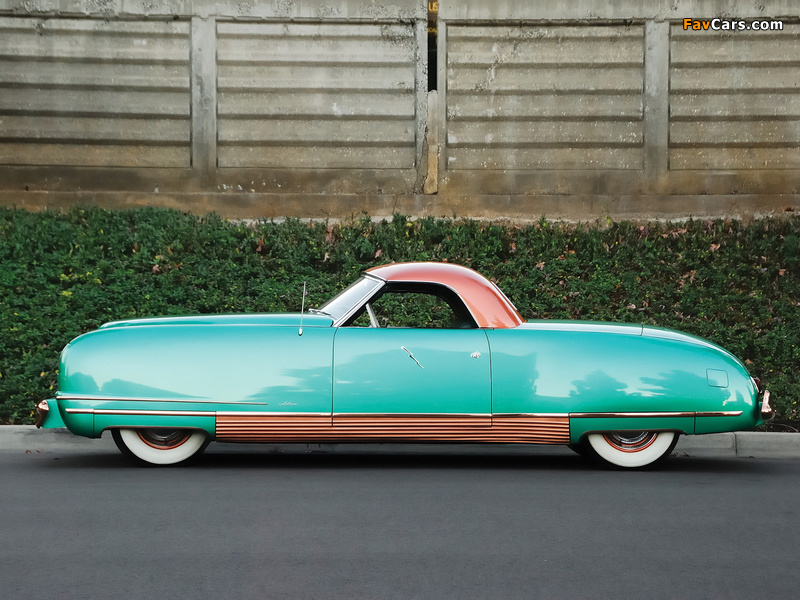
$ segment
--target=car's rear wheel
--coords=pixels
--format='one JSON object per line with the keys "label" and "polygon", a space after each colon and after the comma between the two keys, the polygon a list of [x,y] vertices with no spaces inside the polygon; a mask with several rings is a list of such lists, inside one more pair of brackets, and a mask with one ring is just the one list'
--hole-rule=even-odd
{"label": "car's rear wheel", "polygon": [[608,463],[622,468],[636,468],[652,465],[665,458],[672,452],[680,434],[670,431],[662,432],[646,431],[616,431],[589,434],[588,439],[589,445],[596,455]]}
{"label": "car's rear wheel", "polygon": [[208,437],[204,431],[187,429],[140,428],[138,429],[112,429],[112,436],[117,446],[124,454],[133,458],[142,463],[153,465],[171,465],[186,461],[204,450],[208,442]]}

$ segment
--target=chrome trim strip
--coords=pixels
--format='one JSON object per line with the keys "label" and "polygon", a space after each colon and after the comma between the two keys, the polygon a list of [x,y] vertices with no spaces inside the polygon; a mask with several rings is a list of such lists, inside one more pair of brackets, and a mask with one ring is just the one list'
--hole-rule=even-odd
{"label": "chrome trim strip", "polygon": [[685,412],[615,412],[581,413],[570,413],[569,418],[648,418],[693,417],[731,417],[740,416],[743,411],[708,411],[694,412],[689,411]]}
{"label": "chrome trim strip", "polygon": [[219,401],[206,398],[152,398],[132,397],[110,396],[95,396],[67,393],[59,393],[57,392],[55,396],[57,400],[73,400],[96,401],[102,402],[107,401],[146,402],[192,403],[213,404],[247,405],[258,406],[267,406],[268,402],[249,402],[227,401]]}
{"label": "chrome trim strip", "polygon": [[271,417],[321,416],[344,417],[433,418],[493,417],[552,418],[658,418],[679,417],[739,417],[744,411],[665,412],[573,413],[407,413],[345,413],[309,412],[251,411],[192,411],[170,410],[112,409],[66,408],[65,411],[70,414],[131,415],[178,416]]}
{"label": "chrome trim strip", "polygon": [[304,416],[312,416],[331,417],[331,412],[297,412],[265,411],[218,411],[214,413],[216,416],[229,417],[247,417],[251,416],[260,417],[283,416],[291,417]]}
{"label": "chrome trim strip", "polygon": [[650,417],[654,418],[675,417],[696,417],[696,412],[600,412],[596,413],[570,413],[569,418],[635,418]]}
{"label": "chrome trim strip", "polygon": [[565,418],[570,416],[570,413],[492,413],[492,416],[497,417],[520,417],[543,418],[553,417],[554,418]]}
{"label": "chrome trim strip", "polygon": [[149,397],[95,396],[84,394],[66,393],[56,392],[56,398],[60,400],[74,400],[107,401],[145,401],[149,402],[153,401],[166,402],[209,402],[210,400],[206,398],[189,398],[185,399],[181,398],[161,398]]}
{"label": "chrome trim strip", "polygon": [[643,336],[643,326],[636,324],[606,323],[587,323],[579,321],[559,322],[540,321],[536,320],[532,322],[528,321],[524,323],[526,329],[541,331],[566,331],[586,333],[611,333],[623,335],[639,336]]}
{"label": "chrome trim strip", "polygon": [[181,411],[159,410],[114,409],[79,409],[67,408],[66,412],[72,414],[116,415],[133,415],[156,416],[208,416],[212,417],[216,416],[216,412],[212,411]]}
{"label": "chrome trim strip", "polygon": [[[382,413],[378,412],[374,413],[366,412],[346,412],[344,413],[333,413],[333,417],[389,417],[412,418],[443,418],[452,417],[456,418],[467,417],[491,417],[492,413]],[[315,414],[313,413],[298,413],[301,414]],[[283,414],[281,413],[267,413],[270,414]],[[238,414],[245,414],[243,413],[235,413]]]}

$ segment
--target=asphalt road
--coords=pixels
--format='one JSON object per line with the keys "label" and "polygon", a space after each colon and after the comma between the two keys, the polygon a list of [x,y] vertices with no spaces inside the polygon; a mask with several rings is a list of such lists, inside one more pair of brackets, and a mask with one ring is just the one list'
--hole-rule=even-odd
{"label": "asphalt road", "polygon": [[503,598],[792,598],[800,591],[798,528],[800,517],[800,460],[671,458],[658,472],[597,471],[567,451],[550,451],[528,456],[376,455],[275,455],[243,448],[241,452],[215,451],[214,444],[194,467],[162,469],[132,467],[116,452],[0,452],[0,597],[9,599],[98,598],[257,598],[262,599]]}

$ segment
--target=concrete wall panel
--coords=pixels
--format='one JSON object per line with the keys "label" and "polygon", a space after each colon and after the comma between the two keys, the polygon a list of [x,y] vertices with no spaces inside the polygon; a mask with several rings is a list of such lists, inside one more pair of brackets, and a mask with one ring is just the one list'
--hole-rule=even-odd
{"label": "concrete wall panel", "polygon": [[643,157],[643,27],[639,25],[594,26],[488,25],[459,25],[447,27],[446,170],[500,169],[507,170],[551,169],[641,169]]}
{"label": "concrete wall panel", "polygon": [[724,169],[800,169],[800,69],[797,58],[800,47],[800,23],[785,23],[783,31],[737,33],[684,31],[680,24],[674,24],[671,31],[669,166],[673,170]]}
{"label": "concrete wall panel", "polygon": [[275,0],[257,2],[250,0],[46,0],[0,0],[0,12],[21,15],[31,14],[113,18],[147,17],[152,18],[194,17],[207,18],[223,17],[244,19],[299,20],[377,21],[389,22],[401,20],[411,21],[427,18],[426,5],[416,0]]}
{"label": "concrete wall panel", "polygon": [[109,22],[100,20],[0,18],[0,163],[11,165],[38,165],[148,167],[153,166],[190,167],[189,27],[187,22]]}
{"label": "concrete wall panel", "polygon": [[414,169],[416,162],[416,41],[412,25],[268,24],[218,23],[218,90],[219,164],[221,168],[246,167],[341,169]]}
{"label": "concrete wall panel", "polygon": [[[140,168],[185,167],[189,157],[178,154],[173,147],[165,146],[118,144],[69,143],[61,141],[57,143],[48,143],[0,142],[0,163],[7,165],[26,165],[39,166],[66,165],[70,167],[91,167],[115,165],[135,166]],[[34,176],[33,181],[40,186],[48,180],[44,174],[38,177]],[[69,174],[64,172],[59,179],[69,181]],[[104,181],[100,184],[105,188],[109,183]]]}
{"label": "concrete wall panel", "polygon": [[[417,0],[290,0],[260,3],[231,0],[0,0],[0,204],[37,208],[91,202],[117,207],[156,204],[243,217],[288,215],[335,218],[367,211],[379,217],[398,211],[414,214],[538,218],[543,214],[570,218],[747,215],[800,207],[800,31],[796,0],[589,0],[575,3],[561,0],[439,0],[436,91],[427,92],[427,5]],[[737,19],[783,19],[783,32],[683,31],[683,18],[706,19],[721,16]]]}
{"label": "concrete wall panel", "polygon": [[786,17],[797,17],[797,0],[585,0],[575,1],[553,0],[438,0],[439,19],[449,21],[522,21],[581,21],[598,22],[608,20],[636,20],[677,21],[684,18],[708,18],[723,15],[739,18]]}

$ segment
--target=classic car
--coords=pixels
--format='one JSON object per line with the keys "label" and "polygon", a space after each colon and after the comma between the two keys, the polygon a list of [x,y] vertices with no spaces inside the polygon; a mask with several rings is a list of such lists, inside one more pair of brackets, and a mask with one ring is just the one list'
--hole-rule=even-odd
{"label": "classic car", "polygon": [[178,464],[201,452],[210,441],[283,443],[372,442],[428,442],[562,444],[616,466],[631,468],[648,466],[671,454],[679,436],[750,429],[772,415],[769,399],[735,356],[708,341],[671,330],[634,324],[579,321],[525,320],[497,285],[467,267],[443,263],[397,263],[372,268],[321,307],[297,314],[240,314],[145,318],[112,322],[72,340],[61,353],[58,393],[38,405],[37,425],[63,427],[78,435],[96,438],[108,429],[122,452],[145,464]]}

